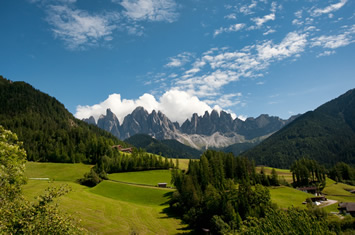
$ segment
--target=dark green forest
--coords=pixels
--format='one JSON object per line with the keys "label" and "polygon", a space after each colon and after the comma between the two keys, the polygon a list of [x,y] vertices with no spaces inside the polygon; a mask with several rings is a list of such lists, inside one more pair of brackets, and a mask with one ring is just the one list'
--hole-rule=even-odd
{"label": "dark green forest", "polygon": [[[172,172],[172,181],[176,187],[177,191],[173,193],[170,203],[170,209],[177,214],[196,231],[208,231],[212,234],[332,234],[341,233],[343,229],[353,228],[351,224],[341,225],[336,222],[328,220],[327,215],[324,211],[309,204],[307,209],[290,208],[287,210],[278,209],[276,204],[272,204],[269,189],[261,184],[263,177],[262,173],[256,173],[254,163],[243,157],[235,157],[230,154],[208,150],[201,157],[200,161],[196,161],[190,160],[188,172],[183,172],[177,169]],[[309,160],[309,164],[313,171],[310,171],[310,178],[314,177],[315,182],[317,179],[316,172],[322,169],[320,166]],[[323,179],[322,175],[318,177]]]}
{"label": "dark green forest", "polygon": [[264,141],[259,145],[241,155],[253,160],[257,164],[281,168],[290,168],[294,161],[303,157],[315,160],[327,167],[332,167],[338,162],[343,162],[351,165],[355,165],[355,90],[354,88],[341,96],[321,106],[315,110],[306,113]]}
{"label": "dark green forest", "polygon": [[159,141],[146,134],[137,134],[125,140],[125,142],[130,144],[138,148],[144,148],[147,152],[162,155],[166,157],[173,158],[199,158],[202,152],[199,151],[191,147],[185,145],[175,140],[163,140]]}
{"label": "dark green forest", "polygon": [[127,144],[119,140],[109,133],[77,119],[58,101],[54,98],[34,88],[30,85],[24,82],[13,82],[0,76],[0,124],[18,135],[20,141],[24,142],[24,149],[26,150],[28,160],[32,161],[69,162],[81,162],[94,164],[104,155],[111,156],[114,154],[111,146],[119,144],[127,147]]}

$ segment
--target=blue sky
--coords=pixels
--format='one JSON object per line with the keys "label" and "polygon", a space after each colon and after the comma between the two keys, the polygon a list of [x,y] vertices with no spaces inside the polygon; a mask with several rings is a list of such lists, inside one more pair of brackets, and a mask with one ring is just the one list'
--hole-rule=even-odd
{"label": "blue sky", "polygon": [[25,81],[56,98],[66,106],[68,110],[81,119],[92,115],[97,118],[109,107],[121,120],[137,106],[143,106],[149,111],[159,109],[172,120],[182,122],[194,112],[203,114],[205,110],[222,109],[240,117],[256,117],[264,113],[284,118],[311,110],[355,87],[355,10],[355,3],[350,0],[273,1],[269,0],[249,1],[217,0],[102,0],[92,1],[82,0],[2,0],[0,4],[0,74],[13,81]]}

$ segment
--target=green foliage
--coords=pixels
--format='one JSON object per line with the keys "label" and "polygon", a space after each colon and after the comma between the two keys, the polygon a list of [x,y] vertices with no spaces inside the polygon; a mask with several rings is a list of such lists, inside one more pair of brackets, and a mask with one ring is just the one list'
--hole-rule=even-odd
{"label": "green foliage", "polygon": [[355,168],[354,168],[343,162],[338,162],[334,167],[330,169],[328,175],[329,177],[337,182],[343,182],[348,184],[355,185]]}
{"label": "green foliage", "polygon": [[102,180],[98,174],[97,174],[93,168],[91,168],[89,173],[85,173],[83,178],[81,178],[77,181],[81,184],[84,185],[91,187],[93,187],[100,183]]}
{"label": "green foliage", "polygon": [[137,134],[133,136],[124,141],[138,148],[142,148],[146,150],[146,151],[150,153],[162,155],[169,158],[200,158],[201,152],[195,149],[185,145],[175,140],[164,140],[160,141],[155,139],[148,135],[144,134]]}
{"label": "green foliage", "polygon": [[[259,217],[264,215],[265,208],[271,206],[270,195],[268,189],[256,183],[258,178],[253,163],[244,158],[236,158],[230,154],[208,150],[201,157],[200,161],[190,161],[188,170],[185,174],[179,170],[172,171],[172,181],[178,191],[174,193],[170,204],[171,208],[176,209],[176,212],[181,214],[184,220],[194,228],[211,228],[214,233],[223,233],[227,230],[233,230],[238,228],[241,221],[249,216]],[[252,188],[251,184],[255,185]]]}
{"label": "green foliage", "polygon": [[238,232],[240,234],[281,234],[279,235],[288,234],[336,234],[328,230],[328,225],[325,218],[319,218],[311,212],[307,210],[294,208],[290,208],[287,210],[283,210],[267,209],[265,213],[265,217],[258,219],[251,217],[244,221],[241,227]]}
{"label": "green foliage", "polygon": [[115,173],[122,172],[139,171],[144,170],[167,169],[174,167],[173,163],[166,158],[163,160],[162,156],[158,156],[153,154],[148,153],[141,149],[135,150],[130,155],[122,154],[112,156],[114,157],[109,157],[105,156],[99,161],[95,167],[97,172]]}
{"label": "green foliage", "polygon": [[298,186],[319,185],[320,189],[324,189],[326,182],[326,175],[325,177],[326,170],[323,166],[319,165],[317,161],[303,158],[299,160],[298,160],[293,163],[291,167],[291,171],[293,176],[293,184],[295,187]]}
{"label": "green foliage", "polygon": [[59,188],[49,188],[46,194],[40,196],[37,202],[31,203],[24,199],[21,192],[21,187],[25,182],[24,171],[26,152],[21,148],[21,144],[17,139],[16,135],[0,126],[0,202],[0,233],[9,234],[78,234],[82,232],[76,225],[70,217],[62,215],[59,211],[57,206],[53,202],[54,199],[64,194],[69,190],[64,187]]}
{"label": "green foliage", "polygon": [[60,103],[54,98],[35,89],[25,82],[11,82],[0,76],[0,122],[5,128],[17,133],[19,140],[23,141],[23,146],[27,153],[28,160],[35,161],[66,162],[75,163],[80,162],[91,163],[95,164],[102,156],[106,155],[110,156],[114,154],[111,147],[118,144],[127,145],[118,140],[111,134],[77,119],[65,109],[64,105]]}
{"label": "green foliage", "polygon": [[290,167],[294,161],[300,158],[300,156],[306,156],[328,167],[334,166],[338,162],[344,162],[348,164],[355,164],[355,127],[355,90],[354,88],[341,96],[321,106],[315,110],[304,114],[288,125],[264,141],[259,145],[243,154],[241,154],[254,161],[259,165],[266,165],[285,169]]}
{"label": "green foliage", "polygon": [[16,198],[21,191],[21,185],[26,184],[26,177],[25,179],[24,174],[26,159],[26,153],[21,146],[22,146],[22,143],[18,141],[17,135],[10,131],[6,130],[0,125],[0,187],[1,191],[0,196],[0,204],[5,200],[11,200],[14,198]]}

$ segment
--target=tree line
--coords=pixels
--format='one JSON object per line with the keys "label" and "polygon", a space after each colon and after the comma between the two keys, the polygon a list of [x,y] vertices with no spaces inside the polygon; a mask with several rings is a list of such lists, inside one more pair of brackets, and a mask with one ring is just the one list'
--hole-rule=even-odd
{"label": "tree line", "polygon": [[[201,157],[200,161],[190,161],[188,171],[184,172],[178,169],[172,170],[172,182],[177,190],[173,193],[170,203],[170,209],[178,215],[196,231],[208,231],[212,234],[326,234],[338,234],[347,229],[353,229],[353,219],[339,220],[330,219],[325,212],[310,205],[307,209],[291,208],[284,210],[278,209],[277,205],[272,203],[269,189],[261,184],[270,184],[278,175],[274,169],[269,177],[265,175],[263,168],[257,173],[253,162],[244,157],[235,157],[231,154],[207,150]],[[295,182],[307,183],[324,182],[324,168],[312,160],[302,159],[294,163]],[[299,175],[298,167],[304,164],[309,174],[307,181]],[[297,181],[298,176],[300,181]]]}

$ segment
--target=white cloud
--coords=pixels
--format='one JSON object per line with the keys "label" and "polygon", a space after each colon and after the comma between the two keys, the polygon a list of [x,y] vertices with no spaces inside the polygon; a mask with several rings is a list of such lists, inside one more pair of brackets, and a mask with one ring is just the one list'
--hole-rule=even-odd
{"label": "white cloud", "polygon": [[244,5],[239,8],[239,11],[245,15],[248,15],[253,14],[255,13],[251,10],[257,6],[257,2],[256,1],[252,1],[252,3],[248,5]]}
{"label": "white cloud", "polygon": [[341,47],[343,47],[355,42],[353,35],[355,32],[355,25],[354,25],[349,29],[344,32],[344,33],[337,35],[324,36],[324,35],[310,39],[312,40],[312,46],[319,46],[325,48],[331,49],[335,49]]}
{"label": "white cloud", "polygon": [[226,28],[224,28],[222,27],[216,30],[215,29],[214,36],[216,36],[222,33],[227,32],[236,32],[244,28],[245,26],[245,24],[243,23],[237,23],[239,24],[234,24]]}
{"label": "white cloud", "polygon": [[271,13],[267,15],[266,15],[261,18],[258,17],[256,18],[251,19],[256,23],[257,27],[261,27],[262,25],[268,21],[273,20],[271,21],[275,20],[275,13]]}
{"label": "white cloud", "polygon": [[[220,105],[224,108],[231,105],[237,105],[236,100],[229,102],[228,99],[231,96],[225,96],[224,87],[233,82],[238,81],[242,78],[255,78],[264,76],[262,71],[268,68],[271,63],[291,57],[296,57],[303,52],[308,44],[306,33],[290,32],[285,37],[279,44],[275,44],[272,40],[263,41],[255,45],[246,46],[239,50],[229,52],[229,48],[212,48],[204,53],[198,58],[191,62],[192,68],[182,73],[171,82],[171,88],[185,91],[191,95],[194,95],[205,100],[208,105]],[[257,83],[261,85],[264,83]]]}
{"label": "white cloud", "polygon": [[164,66],[166,67],[180,67],[184,65],[190,61],[193,56],[192,53],[186,52],[184,52],[177,55],[178,56],[171,57],[169,58],[170,62],[169,63]]}
{"label": "white cloud", "polygon": [[331,56],[329,55],[335,54],[335,51],[325,51],[316,56],[318,57],[327,56]]}
{"label": "white cloud", "polygon": [[186,119],[191,118],[192,114],[195,113],[203,115],[205,111],[211,112],[212,108],[207,103],[200,100],[195,96],[191,95],[186,92],[172,89],[163,94],[157,102],[155,97],[149,94],[144,94],[136,100],[132,100],[122,99],[120,94],[112,94],[104,102],[90,106],[77,106],[76,112],[75,116],[80,119],[86,118],[93,116],[97,122],[99,116],[106,113],[106,109],[110,108],[112,112],[116,115],[122,125],[124,117],[131,113],[136,107],[142,106],[150,113],[154,110],[163,112],[171,121],[176,121],[182,124]]}
{"label": "white cloud", "polygon": [[276,30],[272,29],[270,29],[262,34],[265,36],[276,32]]}
{"label": "white cloud", "polygon": [[140,20],[161,21],[173,22],[177,19],[178,15],[176,11],[177,4],[172,0],[124,0],[120,3],[126,10],[125,14],[129,17],[134,20]]}
{"label": "white cloud", "polygon": [[327,14],[332,12],[335,11],[336,11],[343,7],[347,2],[347,0],[341,0],[341,1],[335,4],[330,5],[323,9],[318,8],[314,10],[311,14],[313,16],[319,16],[323,14]]}
{"label": "white cloud", "polygon": [[295,54],[297,54],[303,51],[307,43],[306,34],[299,34],[295,32],[291,32],[287,34],[287,35],[282,41],[279,45],[275,45],[270,41],[268,41],[262,44],[257,46],[258,56],[260,59],[265,60],[273,59],[274,58],[279,60],[285,58],[289,57]]}
{"label": "white cloud", "polygon": [[240,98],[242,95],[241,93],[237,93],[235,94],[225,94],[221,96],[217,99],[215,100],[204,100],[207,104],[214,105],[212,104],[217,104],[222,107],[224,108],[234,106],[241,103]]}
{"label": "white cloud", "polygon": [[112,33],[116,26],[113,21],[120,17],[116,14],[96,15],[92,15],[87,12],[83,10],[73,9],[66,5],[58,6],[60,5],[53,5],[48,7],[48,14],[47,21],[53,26],[52,30],[55,36],[65,41],[69,49],[74,49],[86,46],[94,46],[99,45],[100,40],[107,41],[111,39],[112,41]]}
{"label": "white cloud", "polygon": [[237,17],[235,13],[231,13],[231,14],[225,16],[224,18],[228,19],[233,20],[237,19]]}
{"label": "white cloud", "polygon": [[300,10],[294,13],[294,15],[297,16],[295,17],[299,19],[302,18],[303,10]]}

